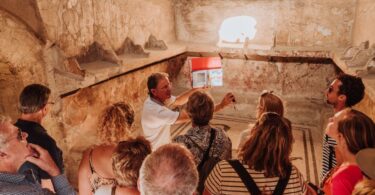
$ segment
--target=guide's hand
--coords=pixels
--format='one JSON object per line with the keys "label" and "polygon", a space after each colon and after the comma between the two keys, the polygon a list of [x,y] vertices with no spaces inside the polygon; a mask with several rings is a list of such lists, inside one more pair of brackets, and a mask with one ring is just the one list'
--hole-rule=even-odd
{"label": "guide's hand", "polygon": [[236,102],[235,97],[231,92],[230,92],[226,94],[222,100],[220,104],[221,104],[222,107],[224,107],[232,103],[235,103]]}

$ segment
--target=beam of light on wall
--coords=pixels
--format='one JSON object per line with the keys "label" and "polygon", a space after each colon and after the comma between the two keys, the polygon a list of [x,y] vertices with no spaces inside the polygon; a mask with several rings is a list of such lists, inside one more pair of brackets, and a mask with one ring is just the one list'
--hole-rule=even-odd
{"label": "beam of light on wall", "polygon": [[249,16],[235,16],[237,17],[232,17],[225,19],[222,23],[220,27],[219,34],[219,39],[218,46],[221,47],[226,46],[243,47],[245,42],[254,39],[257,29],[256,31],[256,26],[257,22],[256,21],[253,17]]}

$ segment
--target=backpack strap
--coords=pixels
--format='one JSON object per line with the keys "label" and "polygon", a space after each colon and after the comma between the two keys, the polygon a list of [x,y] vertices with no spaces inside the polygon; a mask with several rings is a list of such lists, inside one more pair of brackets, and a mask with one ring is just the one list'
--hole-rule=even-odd
{"label": "backpack strap", "polygon": [[281,176],[277,184],[273,193],[273,195],[282,195],[287,185],[291,175],[292,170],[292,166],[290,165],[286,167],[287,171],[287,174],[285,178],[281,178]]}
{"label": "backpack strap", "polygon": [[251,176],[243,166],[238,160],[228,160],[226,161],[230,164],[240,177],[242,181],[245,185],[248,191],[253,195],[260,195],[261,193],[261,192],[254,181]]}
{"label": "backpack strap", "polygon": [[210,140],[209,145],[207,149],[204,154],[203,158],[199,164],[198,166],[198,170],[200,170],[204,163],[209,157],[209,152],[211,148],[213,141],[215,137],[215,131],[212,127],[210,130]]}

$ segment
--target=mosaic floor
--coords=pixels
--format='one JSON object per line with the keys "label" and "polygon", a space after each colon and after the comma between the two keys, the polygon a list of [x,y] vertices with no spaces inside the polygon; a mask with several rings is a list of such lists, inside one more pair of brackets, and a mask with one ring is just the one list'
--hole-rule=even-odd
{"label": "mosaic floor", "polygon": [[[295,141],[293,148],[292,154],[293,164],[298,167],[298,168],[304,176],[306,180],[314,183],[318,183],[318,175],[321,162],[321,137],[314,133],[314,127],[309,127],[297,124],[293,124],[293,133]],[[222,114],[216,114],[210,124],[215,127],[219,127],[223,129],[227,132],[229,136],[232,141],[232,148],[233,156],[235,159],[238,150],[237,147],[238,145],[240,132],[248,127],[249,125],[254,123],[255,119],[251,119],[247,118],[230,115]],[[172,137],[185,133],[191,127],[191,123],[185,123],[178,125],[173,125],[171,131]]]}

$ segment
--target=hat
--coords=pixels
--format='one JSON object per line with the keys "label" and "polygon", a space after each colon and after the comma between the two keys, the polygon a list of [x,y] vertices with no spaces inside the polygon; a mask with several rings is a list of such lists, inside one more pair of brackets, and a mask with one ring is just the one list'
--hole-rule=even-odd
{"label": "hat", "polygon": [[367,149],[360,150],[356,155],[356,159],[357,163],[364,174],[365,173],[371,179],[375,179],[375,148],[365,148]]}

